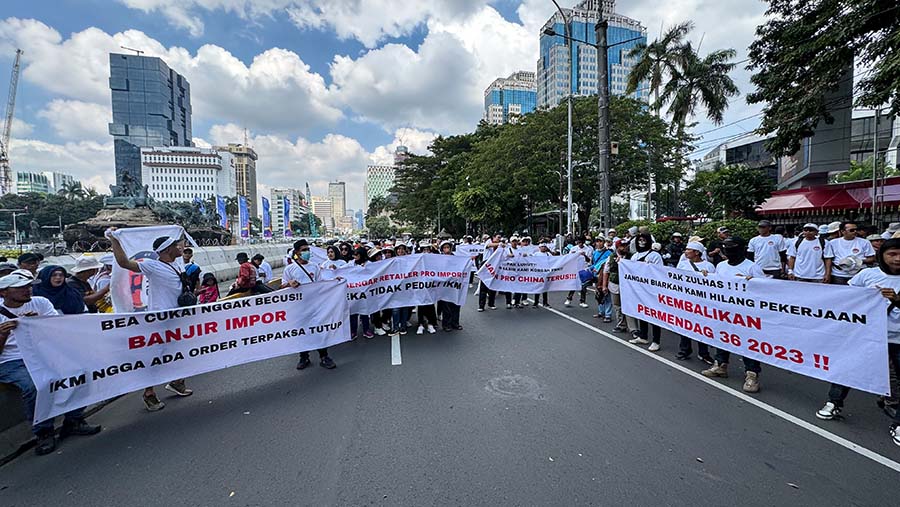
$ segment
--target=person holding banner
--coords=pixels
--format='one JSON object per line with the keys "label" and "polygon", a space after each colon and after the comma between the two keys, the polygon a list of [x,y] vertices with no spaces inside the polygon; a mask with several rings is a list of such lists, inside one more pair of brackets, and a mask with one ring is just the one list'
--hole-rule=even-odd
{"label": "person holding banner", "polygon": [[[487,288],[483,281],[479,281],[479,289],[478,287],[479,298],[478,311],[482,313],[485,309],[485,303],[492,310],[496,310],[495,301],[497,292]],[[495,234],[493,238],[485,242],[485,248],[483,258],[486,259],[492,255],[496,248],[499,248],[501,243],[501,234]]]}
{"label": "person holding banner", "polygon": [[[887,336],[889,361],[893,366],[895,373],[900,377],[900,293],[900,239],[893,238],[885,241],[877,255],[877,268],[862,270],[849,281],[848,285],[858,287],[874,287],[880,289],[882,295],[888,302],[887,312],[888,320]],[[823,420],[832,420],[840,416],[844,402],[850,391],[849,387],[832,383],[828,393],[828,400],[822,408],[815,413],[816,417]],[[900,412],[895,412],[890,429],[890,435],[894,444],[900,446]]]}
{"label": "person holding banner", "polygon": [[[537,309],[539,305],[539,300],[542,295],[543,301],[543,307],[550,308],[551,306],[548,300],[548,292],[544,292],[542,293],[533,295],[534,299],[533,303],[532,308]],[[539,251],[533,255],[537,256],[551,256],[550,245],[543,243],[539,245]]]}
{"label": "person holding banner", "polygon": [[622,305],[619,281],[619,262],[624,259],[627,259],[630,254],[629,249],[629,242],[624,239],[619,239],[614,242],[615,253],[609,257],[608,261],[604,264],[602,273],[598,278],[601,291],[610,295],[610,299],[615,313],[617,322],[613,330],[615,332],[625,332],[629,330],[627,324],[628,320],[622,312]]}
{"label": "person holding banner", "polygon": [[[370,327],[370,319],[369,315],[355,314],[350,314],[351,339],[355,340],[357,336],[358,325],[361,320],[363,336],[367,339],[371,339],[375,336]],[[359,269],[363,268],[368,260],[368,251],[366,247],[360,246],[355,249],[353,253],[354,261],[350,264],[348,269]]]}
{"label": "person holding banner", "polygon": [[[309,245],[306,239],[300,239],[294,243],[292,257],[294,261],[283,270],[282,279],[282,287],[288,286],[296,288],[304,284],[312,283],[318,280],[320,271],[319,267],[310,262],[311,254]],[[336,369],[336,364],[329,356],[327,348],[317,349],[320,361],[320,366],[327,369]],[[310,366],[309,351],[304,351],[299,353],[299,360],[295,369],[302,370]]]}
{"label": "person holding banner", "polygon": [[[2,301],[0,308],[0,383],[11,384],[17,387],[21,392],[26,421],[33,421],[37,394],[37,390],[24,362],[23,358],[12,332],[17,326],[19,317],[44,316],[54,316],[59,314],[48,299],[31,295],[35,279],[29,271],[20,269],[0,278],[0,297]],[[71,435],[88,436],[101,432],[101,426],[88,424],[83,415],[83,408],[79,408],[66,413],[60,433],[60,439]],[[52,417],[32,426],[32,431],[37,439],[36,455],[45,455],[53,452],[57,445],[54,429],[54,421]]]}
{"label": "person holding banner", "polygon": [[[653,241],[652,236],[648,233],[639,233],[636,239],[636,251],[629,260],[637,262],[644,262],[650,264],[665,265],[661,255],[652,249]],[[648,350],[654,352],[660,350],[661,332],[661,328],[642,320],[638,320],[638,325],[639,329],[634,337],[628,342],[634,344],[645,344],[650,343]],[[652,333],[652,343],[648,338]]]}
{"label": "person holding banner", "polygon": [[[148,279],[147,306],[148,311],[161,311],[179,308],[179,298],[186,288],[186,277],[177,260],[183,255],[183,238],[164,236],[153,241],[152,248],[158,258],[144,258],[139,262],[128,257],[117,236],[113,233],[117,228],[111,227],[105,236],[110,240],[112,249],[116,262],[121,268],[144,275]],[[156,394],[154,389],[152,385],[144,390],[143,400],[148,411],[153,412],[163,409],[165,405]],[[165,385],[164,389],[182,397],[192,396],[193,391],[185,387],[185,379],[179,379]]]}
{"label": "person holding banner", "polygon": [[[741,238],[734,236],[721,241],[721,251],[727,260],[716,265],[716,275],[722,279],[741,277],[748,280],[755,277],[765,277],[765,274],[759,266],[746,258],[746,242]],[[758,376],[761,371],[761,366],[758,360],[742,357],[745,368],[745,379],[742,390],[749,393],[757,393],[760,389]],[[721,349],[717,349],[713,366],[701,372],[705,377],[719,377],[726,378],[728,374],[727,370],[731,352]]]}
{"label": "person holding banner", "polygon": [[[584,237],[580,237],[575,238],[575,245],[567,252],[570,254],[576,254],[580,256],[584,259],[584,267],[588,268],[590,265],[593,248],[585,243]],[[579,306],[583,308],[587,308],[586,300],[587,286],[582,286],[580,293],[580,299]],[[571,305],[575,291],[570,291],[567,296],[564,305],[568,307]]]}
{"label": "person holding banner", "polygon": [[[440,312],[442,319],[442,325],[443,331],[448,332],[454,330],[462,330],[463,328],[460,324],[460,305],[447,301],[442,300],[437,303],[442,308]],[[444,255],[453,255],[453,242],[446,240],[440,244],[441,253]]]}
{"label": "person holding banner", "polygon": [[[705,248],[700,242],[689,242],[686,246],[683,253],[685,258],[678,263],[676,269],[691,271],[700,273],[704,276],[716,272],[716,267],[708,261],[702,259]],[[675,356],[679,360],[689,360],[692,354],[692,340],[686,336],[681,336],[679,346],[679,353]],[[701,360],[709,365],[713,365],[714,362],[709,353],[709,348],[707,344],[703,342],[698,342],[698,356]]]}
{"label": "person holding banner", "polygon": [[327,260],[320,263],[319,268],[322,269],[327,269],[334,270],[346,266],[347,262],[342,259],[340,250],[335,245],[329,245],[326,249]]}

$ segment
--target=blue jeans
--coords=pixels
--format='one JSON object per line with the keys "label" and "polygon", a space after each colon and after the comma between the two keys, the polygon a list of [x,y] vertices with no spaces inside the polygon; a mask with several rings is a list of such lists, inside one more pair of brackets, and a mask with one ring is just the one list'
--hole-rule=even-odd
{"label": "blue jeans", "polygon": [[[20,389],[22,396],[25,420],[33,421],[37,391],[23,360],[19,359],[0,363],[0,382],[13,385]],[[33,433],[39,437],[52,433],[54,428],[54,420],[52,418],[32,426]],[[70,424],[78,422],[83,419],[83,408],[78,408],[65,414],[65,422]]]}
{"label": "blue jeans", "polygon": [[603,301],[603,303],[598,304],[598,315],[602,318],[610,318],[611,320],[612,314],[612,304],[610,296],[606,296]]}
{"label": "blue jeans", "polygon": [[392,329],[396,331],[405,330],[408,328],[408,323],[410,312],[410,310],[407,306],[402,308],[392,309]]}
{"label": "blue jeans", "polygon": [[360,319],[362,323],[362,329],[363,333],[371,331],[370,322],[370,317],[367,315],[362,315],[354,314],[350,316],[351,337],[357,337],[358,323]]}

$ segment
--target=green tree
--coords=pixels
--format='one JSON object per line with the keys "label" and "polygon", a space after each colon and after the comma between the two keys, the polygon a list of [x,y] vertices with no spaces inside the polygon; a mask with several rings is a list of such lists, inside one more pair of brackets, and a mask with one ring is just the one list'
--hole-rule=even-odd
{"label": "green tree", "polygon": [[732,165],[723,167],[715,171],[703,172],[698,173],[694,181],[690,183],[685,193],[690,196],[687,205],[690,213],[710,217],[752,217],[757,206],[770,197],[775,185],[771,178],[763,171],[742,165]]}
{"label": "green tree", "polygon": [[839,101],[830,99],[831,94],[852,78],[848,73],[856,61],[868,70],[857,77],[855,105],[874,108],[889,103],[893,114],[900,114],[900,53],[897,49],[900,38],[900,4],[895,0],[861,0],[849,2],[844,0],[770,0],[766,23],[757,28],[756,39],[750,46],[750,69],[756,71],[751,80],[757,90],[747,96],[748,103],[765,103],[764,114],[759,130],[763,134],[775,134],[766,146],[775,155],[789,155],[797,151],[803,138],[811,136],[822,121],[828,124],[834,120],[828,109],[838,106]]}
{"label": "green tree", "polygon": [[675,71],[679,63],[685,56],[685,46],[684,39],[694,28],[693,22],[685,21],[672,27],[668,30],[658,39],[648,44],[639,43],[630,50],[629,57],[637,61],[628,76],[626,93],[631,94],[638,90],[644,82],[648,82],[654,97],[654,110],[659,117],[660,109],[660,94],[665,79]]}
{"label": "green tree", "polygon": [[389,218],[385,216],[376,216],[366,220],[366,227],[370,238],[374,238],[381,239],[390,237],[396,235],[398,229],[392,225]]}
{"label": "green tree", "polygon": [[[80,200],[85,198],[87,194],[80,181],[74,181],[64,184],[63,188],[57,190],[57,194],[68,200]],[[97,196],[96,192],[91,189],[93,193],[93,197]]]}
{"label": "green tree", "polygon": [[387,196],[376,196],[371,199],[367,212],[367,216],[376,216],[389,209],[390,205]]}
{"label": "green tree", "polygon": [[[831,179],[831,183],[841,183],[865,180],[871,181],[873,177],[872,157],[871,157],[862,162],[850,160],[850,170],[836,174]],[[900,170],[887,166],[883,160],[879,160],[877,166],[877,178],[884,176],[890,177],[900,175]]]}

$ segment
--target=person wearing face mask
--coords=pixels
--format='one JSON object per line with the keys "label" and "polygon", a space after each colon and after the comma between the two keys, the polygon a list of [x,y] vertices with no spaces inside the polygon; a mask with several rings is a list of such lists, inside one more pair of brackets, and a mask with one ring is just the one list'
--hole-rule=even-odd
{"label": "person wearing face mask", "polygon": [[[660,254],[652,249],[653,241],[649,233],[639,233],[635,241],[636,245],[636,253],[631,256],[631,261],[640,262],[644,262],[648,264],[664,265],[664,262]],[[633,338],[628,342],[634,344],[644,344],[651,343],[647,350],[656,352],[660,349],[661,333],[661,329],[657,326],[642,320],[638,321],[639,330],[633,333]],[[647,337],[652,334],[652,343]]]}
{"label": "person wearing face mask", "polygon": [[[702,254],[705,250],[704,246],[698,242],[689,242],[686,246],[683,253],[686,258],[678,263],[676,269],[691,271],[699,273],[705,276],[716,271],[716,267],[711,263],[702,259]],[[692,354],[692,340],[686,336],[681,336],[679,347],[679,352],[675,357],[679,360],[689,360]],[[698,341],[698,356],[701,360],[709,365],[713,365],[714,361],[709,354],[709,349],[706,343]]]}
{"label": "person wearing face mask", "polygon": [[[727,259],[716,266],[716,276],[723,279],[732,279],[739,277],[748,280],[755,277],[762,278],[766,275],[758,265],[746,258],[746,242],[740,237],[731,237],[724,240],[721,244],[721,251]],[[746,393],[757,393],[760,389],[758,376],[761,371],[761,366],[759,361],[750,358],[742,357],[745,368],[745,380],[742,388]],[[713,366],[701,372],[706,377],[720,377],[724,378],[728,376],[727,370],[731,353],[722,349],[717,349]]]}
{"label": "person wearing face mask", "polygon": [[[320,268],[310,262],[311,255],[309,243],[304,239],[300,239],[293,244],[293,262],[284,269],[282,276],[282,287],[289,286],[295,289],[301,285],[315,282],[319,279]],[[327,348],[323,348],[318,350],[321,367],[328,369],[336,368],[334,361],[329,357]],[[311,364],[308,351],[300,352],[298,365],[295,367],[299,370],[305,369]]]}
{"label": "person wearing face mask", "polygon": [[[900,239],[893,238],[885,241],[877,255],[877,268],[862,270],[849,281],[848,285],[858,287],[872,287],[880,289],[881,295],[887,300],[886,307],[888,321],[887,328],[888,358],[896,374],[900,377],[900,294]],[[816,417],[823,420],[832,420],[840,417],[844,401],[851,390],[848,387],[832,383],[828,393],[828,400],[822,408],[815,413]],[[894,444],[900,446],[900,411],[895,411],[890,429],[890,435]]]}

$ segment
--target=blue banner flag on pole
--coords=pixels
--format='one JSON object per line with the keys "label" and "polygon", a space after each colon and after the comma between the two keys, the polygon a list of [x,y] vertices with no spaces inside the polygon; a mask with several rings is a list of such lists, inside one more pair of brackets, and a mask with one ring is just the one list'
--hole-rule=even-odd
{"label": "blue banner flag on pole", "polygon": [[219,225],[223,228],[228,229],[228,223],[226,205],[224,198],[218,195],[216,197],[216,210],[219,217]]}
{"label": "blue banner flag on pole", "polygon": [[240,234],[241,238],[249,238],[250,234],[250,223],[249,210],[247,200],[245,196],[239,196],[239,212]]}
{"label": "blue banner flag on pole", "polygon": [[283,197],[284,221],[283,225],[284,237],[288,238],[292,237],[292,232],[290,224],[291,208],[291,203],[288,197]]}
{"label": "blue banner flag on pole", "polygon": [[266,238],[272,238],[272,227],[271,218],[270,201],[265,197],[261,197],[262,205],[262,211],[263,209],[262,220],[263,236]]}

